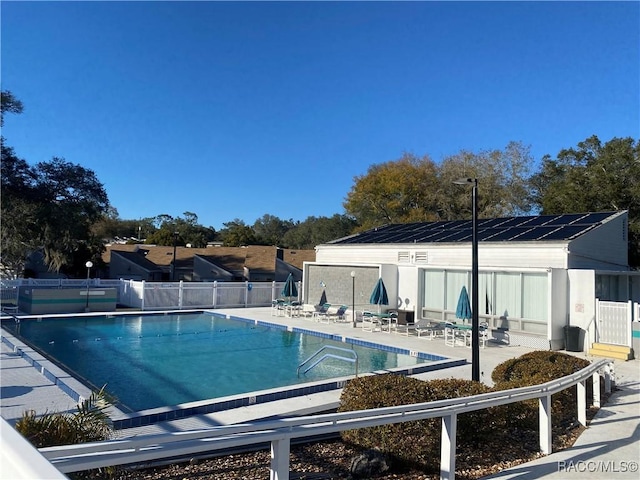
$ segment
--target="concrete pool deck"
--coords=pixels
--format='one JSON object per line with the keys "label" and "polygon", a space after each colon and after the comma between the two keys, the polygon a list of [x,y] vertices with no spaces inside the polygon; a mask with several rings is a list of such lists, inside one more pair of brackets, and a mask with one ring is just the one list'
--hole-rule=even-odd
{"label": "concrete pool deck", "polygon": [[[616,383],[618,389],[572,448],[502,472],[492,477],[510,479],[539,478],[603,478],[604,468],[617,468],[625,462],[640,461],[640,361],[633,360],[626,362],[615,361]],[[423,379],[446,378],[471,378],[471,348],[446,346],[442,339],[428,340],[424,337],[409,336],[384,332],[367,332],[348,323],[319,323],[307,318],[271,316],[271,308],[247,308],[243,309],[218,309],[215,313],[310,329],[408,349],[436,354],[451,358],[465,358],[469,364],[417,375]],[[32,409],[39,413],[73,409],[76,402],[22,358],[16,355],[3,342],[0,381],[2,396],[0,403],[0,414],[12,424],[21,417],[23,411]],[[121,432],[121,436],[180,431],[226,424],[253,421],[278,416],[298,415],[335,407],[339,400],[340,390],[301,397],[150,425]],[[486,348],[480,348],[480,368],[483,382],[491,384],[490,375],[493,368],[504,361],[533,350],[525,347],[500,345],[488,342]],[[637,472],[618,472],[610,469],[608,478],[637,478]],[[595,360],[585,354],[568,352],[580,357]]]}

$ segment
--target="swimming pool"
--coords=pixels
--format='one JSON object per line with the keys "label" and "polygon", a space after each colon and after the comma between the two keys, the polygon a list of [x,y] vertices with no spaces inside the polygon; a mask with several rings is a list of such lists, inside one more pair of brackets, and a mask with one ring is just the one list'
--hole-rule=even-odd
{"label": "swimming pool", "polygon": [[[247,393],[289,386],[296,386],[285,391],[282,398],[341,387],[336,378],[351,377],[356,373],[354,364],[338,359],[330,358],[298,377],[298,366],[326,344],[357,352],[359,373],[396,369],[417,373],[431,362],[445,358],[396,348],[373,345],[367,342],[257,321],[226,317],[217,313],[202,312],[197,314],[111,315],[95,317],[74,317],[21,321],[19,336],[95,388],[107,384],[107,390],[117,398],[124,410],[137,411],[169,406],[189,404],[209,399],[241,395],[241,402],[237,406],[276,399],[277,395],[269,394],[260,399]],[[157,420],[213,411],[209,406],[204,411],[199,404],[197,408],[175,408],[182,413]],[[12,329],[10,321],[4,328]]]}

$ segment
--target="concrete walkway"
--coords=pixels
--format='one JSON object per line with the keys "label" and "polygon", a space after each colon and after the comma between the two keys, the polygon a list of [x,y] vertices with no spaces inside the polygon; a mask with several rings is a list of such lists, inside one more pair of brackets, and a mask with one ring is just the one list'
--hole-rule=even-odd
{"label": "concrete walkway", "polygon": [[[637,470],[640,459],[640,360],[625,362],[615,361],[617,391],[613,394],[572,448],[539,459],[501,472],[488,478],[499,479],[527,479],[542,478],[565,479],[617,479],[638,478]],[[0,382],[1,388],[0,415],[13,424],[28,408],[40,413],[75,409],[75,402],[22,358],[2,343],[0,352],[1,358]],[[270,404],[256,405],[183,420],[158,424],[129,431],[123,436],[158,433],[250,421],[295,412],[302,414],[334,405],[339,399],[339,390]],[[216,310],[219,313],[301,327],[368,340],[404,348],[471,360],[471,350],[463,347],[448,347],[440,340],[429,341],[424,338],[379,332],[365,332],[348,324],[322,324],[301,318],[272,317],[268,308]],[[532,350],[528,348],[490,344],[481,350],[480,367],[483,382],[491,384],[490,373],[498,364]],[[423,374],[419,378],[471,378],[471,364]],[[581,353],[574,354],[581,357],[596,360]]]}

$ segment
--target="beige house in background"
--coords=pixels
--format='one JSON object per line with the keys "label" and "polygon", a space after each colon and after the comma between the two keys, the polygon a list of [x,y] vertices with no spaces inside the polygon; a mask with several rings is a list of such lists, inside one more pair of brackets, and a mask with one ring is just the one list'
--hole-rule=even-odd
{"label": "beige house in background", "polygon": [[[175,281],[285,281],[290,272],[296,281],[302,280],[302,268],[305,261],[315,261],[315,250],[306,250],[284,249],[273,246],[249,246],[245,247],[214,247],[200,248],[176,247],[175,271]],[[151,281],[170,281],[174,250],[173,246],[125,245],[109,245],[102,258],[108,266],[108,278],[114,278]]]}

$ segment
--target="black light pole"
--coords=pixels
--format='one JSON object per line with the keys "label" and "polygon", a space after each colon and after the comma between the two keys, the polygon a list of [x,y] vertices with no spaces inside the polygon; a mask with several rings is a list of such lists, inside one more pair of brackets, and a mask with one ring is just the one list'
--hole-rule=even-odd
{"label": "black light pole", "polygon": [[352,283],[352,313],[353,327],[356,328],[356,321],[355,302],[355,281],[356,273],[355,271],[351,271]]}
{"label": "black light pole", "polygon": [[86,299],[85,312],[89,312],[89,290],[90,274],[90,270],[93,266],[93,264],[91,261],[87,261],[85,265],[87,269],[87,274],[86,295]]}
{"label": "black light pole", "polygon": [[172,260],[171,277],[171,282],[175,281],[176,261],[176,253],[177,239],[179,234],[178,232],[174,232],[173,239],[173,256]]}
{"label": "black light pole", "polygon": [[473,184],[472,195],[472,297],[471,301],[472,313],[472,381],[480,381],[479,323],[479,283],[478,260],[478,230],[477,226],[478,206],[478,183],[477,178],[464,178],[454,182],[455,184],[464,185]]}

